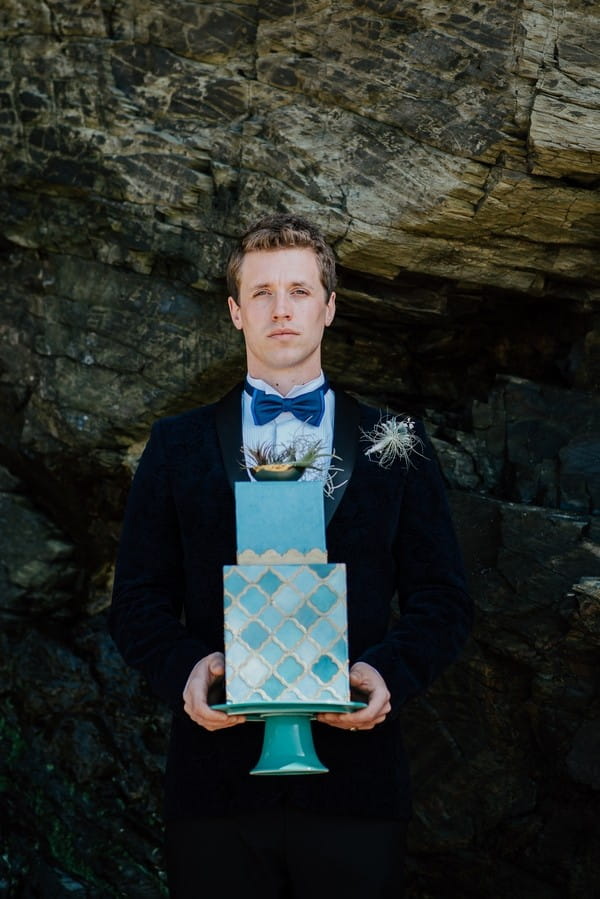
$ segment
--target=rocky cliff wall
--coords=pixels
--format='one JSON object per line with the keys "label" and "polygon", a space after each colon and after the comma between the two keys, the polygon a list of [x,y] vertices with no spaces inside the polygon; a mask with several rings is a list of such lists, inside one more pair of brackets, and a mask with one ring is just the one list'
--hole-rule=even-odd
{"label": "rocky cliff wall", "polygon": [[425,416],[447,478],[478,608],[477,627],[464,657],[404,716],[415,775],[416,807],[410,849],[411,897],[590,898],[600,892],[598,649],[600,630],[600,372],[599,345],[600,15],[587,0],[479,2],[202,2],[134,0],[4,0],[0,13],[0,535],[2,838],[0,889],[10,896],[159,897],[164,889],[160,844],[160,783],[167,717],[137,677],[124,668],[105,631],[112,562],[130,476],[154,418],[212,400],[237,379],[244,361],[239,336],[228,323],[222,270],[233,237],[264,210],[295,210],[315,218],[334,244],[340,267],[339,312],[326,344],[326,368],[340,385],[390,409]]}

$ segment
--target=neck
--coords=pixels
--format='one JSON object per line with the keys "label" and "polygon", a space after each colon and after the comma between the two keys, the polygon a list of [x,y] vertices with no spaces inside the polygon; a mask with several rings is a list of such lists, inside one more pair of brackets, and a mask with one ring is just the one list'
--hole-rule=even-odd
{"label": "neck", "polygon": [[305,384],[321,375],[321,368],[320,363],[317,368],[306,372],[292,371],[288,372],[284,371],[279,372],[266,372],[248,369],[250,376],[254,378],[260,379],[276,390],[284,397],[295,387]]}

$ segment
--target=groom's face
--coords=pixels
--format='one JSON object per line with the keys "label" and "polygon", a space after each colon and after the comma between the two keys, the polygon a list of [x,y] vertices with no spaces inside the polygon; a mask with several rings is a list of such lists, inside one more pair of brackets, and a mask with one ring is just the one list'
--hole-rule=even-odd
{"label": "groom's face", "polygon": [[229,296],[229,309],[235,327],[243,331],[246,346],[249,374],[270,382],[284,371],[297,375],[296,382],[301,383],[318,375],[321,368],[320,348],[324,330],[333,320],[335,312],[335,293],[328,297],[320,278],[320,270],[315,252],[310,248],[294,248],[252,251],[246,254],[241,266],[238,301]]}

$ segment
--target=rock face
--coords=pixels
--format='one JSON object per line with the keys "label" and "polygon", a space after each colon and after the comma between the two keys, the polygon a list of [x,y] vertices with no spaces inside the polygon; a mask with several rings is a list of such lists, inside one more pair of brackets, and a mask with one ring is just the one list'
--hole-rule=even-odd
{"label": "rock face", "polygon": [[598,238],[600,219],[600,14],[590,0],[512,0],[508,2],[247,2],[4,0],[0,14],[0,261],[3,291],[0,319],[0,739],[2,755],[0,890],[10,896],[156,897],[165,893],[160,844],[160,784],[167,715],[119,659],[105,631],[112,565],[127,487],[153,418],[217,398],[243,371],[243,346],[228,320],[222,271],[232,240],[249,221],[269,210],[296,210],[317,220],[335,246],[340,268],[337,320],[328,333],[325,362],[333,380],[371,402],[425,416],[447,478],[478,609],[475,633],[462,659],[404,714],[415,776],[416,802],[410,849],[410,897],[587,899],[600,894],[598,647],[600,632],[600,280]]}

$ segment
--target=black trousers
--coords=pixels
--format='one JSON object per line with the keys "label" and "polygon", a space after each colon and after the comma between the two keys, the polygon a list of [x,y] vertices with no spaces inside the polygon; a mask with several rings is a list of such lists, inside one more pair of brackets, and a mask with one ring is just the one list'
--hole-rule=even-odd
{"label": "black trousers", "polygon": [[169,887],[171,899],[197,899],[208,896],[229,899],[328,899],[338,896],[348,899],[400,899],[403,893],[403,877],[406,831],[406,822],[316,814],[282,804],[277,807],[244,814],[169,822],[166,829],[166,856]]}

